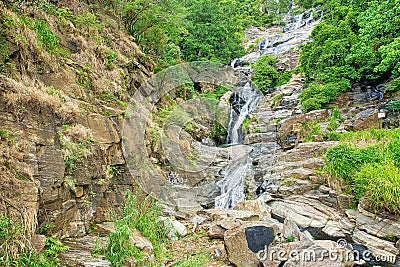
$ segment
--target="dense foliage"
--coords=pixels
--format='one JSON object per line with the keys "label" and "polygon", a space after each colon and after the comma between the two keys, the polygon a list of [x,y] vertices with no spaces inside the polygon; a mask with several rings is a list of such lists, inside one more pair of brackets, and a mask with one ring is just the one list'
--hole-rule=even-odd
{"label": "dense foliage", "polygon": [[[366,80],[387,81],[393,81],[388,90],[399,90],[400,63],[400,0],[372,1],[346,0],[330,0],[323,3],[323,8],[325,13],[323,21],[314,30],[312,34],[313,42],[302,45],[301,65],[308,81],[313,81],[311,86],[303,92],[301,96],[303,107],[307,110],[318,109],[326,106],[330,101],[334,100],[339,92],[343,92],[350,88],[352,83]],[[301,1],[310,6],[317,4],[317,1]]]}
{"label": "dense foliage", "polygon": [[277,61],[274,57],[270,56],[261,56],[254,66],[254,76],[253,81],[257,88],[263,92],[267,92],[268,90],[269,89],[275,87],[279,78],[279,73],[273,66],[273,64]]}
{"label": "dense foliage", "polygon": [[290,80],[291,76],[291,72],[285,72],[281,73],[273,66],[278,60],[272,56],[267,55],[260,57],[254,66],[254,76],[253,81],[259,90],[263,92],[268,92],[268,90],[274,87],[279,86],[286,83]]}
{"label": "dense foliage", "polygon": [[245,29],[252,25],[262,27],[279,22],[280,15],[288,12],[290,4],[289,0],[276,1],[272,0],[265,1],[259,0],[255,1],[245,0],[187,0],[183,1],[171,0],[132,0],[128,1],[116,0],[103,0],[102,3],[122,19],[127,29],[135,38],[145,52],[153,57],[160,67],[165,67],[179,63],[181,60],[186,61],[209,60],[226,63],[231,59],[243,55],[245,52],[241,45]]}

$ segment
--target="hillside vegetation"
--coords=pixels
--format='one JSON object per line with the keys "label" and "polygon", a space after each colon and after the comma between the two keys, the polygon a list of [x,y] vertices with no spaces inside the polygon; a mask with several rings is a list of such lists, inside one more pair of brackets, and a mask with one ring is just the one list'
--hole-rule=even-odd
{"label": "hillside vegetation", "polygon": [[303,71],[310,84],[309,88],[302,92],[301,97],[303,107],[307,110],[319,109],[325,107],[338,96],[338,92],[346,92],[355,82],[366,81],[377,84],[381,82],[389,82],[388,91],[400,91],[400,0],[374,1],[342,0],[329,0],[327,1],[299,1],[306,7],[321,5],[324,12],[323,20],[314,30],[311,37],[313,41],[302,46],[300,63]]}

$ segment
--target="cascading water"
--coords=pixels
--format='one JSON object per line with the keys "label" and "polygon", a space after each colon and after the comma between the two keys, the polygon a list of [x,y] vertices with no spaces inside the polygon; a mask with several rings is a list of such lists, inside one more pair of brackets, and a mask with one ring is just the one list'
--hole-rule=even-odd
{"label": "cascading water", "polygon": [[243,138],[242,127],[243,123],[246,118],[257,106],[259,102],[263,96],[260,92],[252,87],[250,82],[247,82],[239,91],[234,94],[234,99],[232,102],[230,113],[230,120],[228,126],[227,144],[240,144]]}
{"label": "cascading water", "polygon": [[[242,126],[247,116],[253,112],[263,97],[262,93],[252,87],[249,77],[252,70],[248,67],[243,67],[245,62],[255,63],[261,55],[270,54],[278,54],[286,52],[296,47],[301,43],[306,42],[313,28],[318,22],[313,19],[312,12],[308,12],[292,17],[292,23],[287,28],[283,29],[283,33],[267,38],[260,42],[258,51],[249,54],[239,59],[234,59],[230,65],[242,75],[242,80],[239,89],[234,95],[231,103],[230,118],[228,127],[227,144],[237,145],[243,141]],[[215,198],[215,208],[220,208],[231,209],[238,203],[246,198],[245,187],[246,179],[254,174],[251,162],[250,153],[231,163],[223,172],[223,179],[217,182],[222,194]],[[235,149],[234,145],[230,149]],[[270,151],[275,151],[275,148]]]}
{"label": "cascading water", "polygon": [[243,163],[243,159],[236,162],[229,167],[225,172],[224,177],[226,178],[216,183],[221,189],[221,195],[217,196],[215,200],[215,208],[231,209],[235,207],[237,203],[244,200],[246,196],[244,187],[246,178],[250,175],[252,171],[250,161],[246,158]]}
{"label": "cascading water", "polygon": [[[234,208],[237,203],[245,199],[245,178],[251,175],[252,170],[248,153],[245,156],[231,163],[223,174],[224,178],[217,183],[217,184],[221,190],[221,195],[215,198],[215,208],[221,208],[230,209]],[[230,118],[228,129],[227,144],[237,145],[243,141],[242,125],[247,116],[253,112],[259,102],[263,97],[262,93],[252,87],[250,82],[247,80],[244,86],[241,87],[234,95],[231,103]]]}

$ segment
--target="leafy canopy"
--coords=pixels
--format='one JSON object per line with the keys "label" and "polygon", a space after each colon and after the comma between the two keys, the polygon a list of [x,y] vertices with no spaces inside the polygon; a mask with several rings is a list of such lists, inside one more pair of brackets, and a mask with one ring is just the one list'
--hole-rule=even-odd
{"label": "leafy canopy", "polygon": [[[322,3],[325,14],[322,22],[313,31],[312,36],[313,42],[302,45],[300,63],[303,71],[308,81],[317,84],[304,91],[301,96],[303,107],[307,110],[317,109],[323,107],[336,98],[338,92],[344,92],[351,87],[352,83],[364,80],[393,81],[390,90],[399,90],[400,64],[400,0],[372,1],[350,0],[329,0]],[[311,6],[316,5],[319,1],[299,1]]]}

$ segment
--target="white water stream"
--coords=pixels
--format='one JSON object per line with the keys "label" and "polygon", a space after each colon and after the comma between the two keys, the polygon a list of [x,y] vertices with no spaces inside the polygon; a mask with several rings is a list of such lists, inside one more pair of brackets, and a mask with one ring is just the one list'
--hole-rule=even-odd
{"label": "white water stream", "polygon": [[[259,51],[251,53],[239,59],[234,59],[230,65],[240,73],[248,71],[249,67],[241,67],[242,64],[236,64],[245,62],[255,63],[260,56],[267,54],[280,54],[288,51],[307,41],[313,28],[318,22],[313,19],[312,12],[306,12],[293,17],[292,22],[289,26],[285,28],[283,33],[268,37],[261,41],[263,44]],[[247,177],[251,176],[253,171],[250,156],[247,155],[242,158],[231,163],[224,171],[224,178],[216,183],[222,191],[220,195],[215,198],[215,208],[221,208],[230,209],[234,208],[237,203],[245,199],[246,195],[246,190],[245,186]],[[251,82],[248,77],[251,75],[244,75],[247,80],[234,94],[233,99],[231,103],[230,118],[228,127],[227,144],[236,145],[242,143],[243,139],[242,126],[245,120],[256,108],[263,96],[263,94],[252,86]],[[236,149],[233,145],[232,149]]]}

